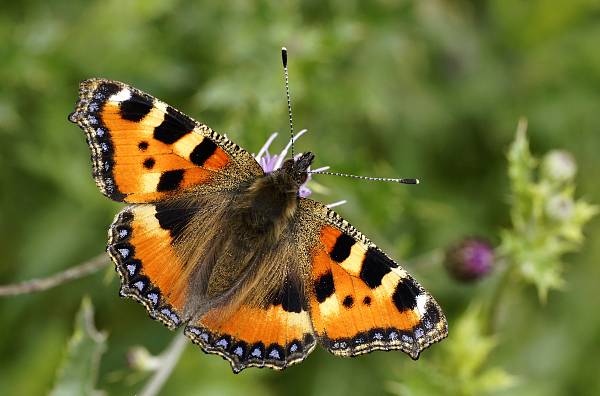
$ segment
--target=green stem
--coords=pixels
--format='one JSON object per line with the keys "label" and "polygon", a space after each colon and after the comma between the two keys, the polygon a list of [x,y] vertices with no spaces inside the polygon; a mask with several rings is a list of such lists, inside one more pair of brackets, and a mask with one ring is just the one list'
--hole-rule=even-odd
{"label": "green stem", "polygon": [[28,280],[14,284],[4,285],[0,285],[0,296],[14,296],[24,294],[28,294],[47,290],[94,273],[109,265],[110,259],[106,253],[102,253],[97,256],[89,260],[74,267],[69,268],[61,272],[45,278]]}
{"label": "green stem", "polygon": [[489,335],[495,332],[496,323],[498,316],[500,305],[504,297],[505,290],[506,290],[512,276],[512,266],[508,264],[506,260],[500,258],[497,263],[499,268],[502,268],[502,272],[498,274],[496,283],[493,288],[486,306],[486,310],[484,311],[485,321],[485,330]]}

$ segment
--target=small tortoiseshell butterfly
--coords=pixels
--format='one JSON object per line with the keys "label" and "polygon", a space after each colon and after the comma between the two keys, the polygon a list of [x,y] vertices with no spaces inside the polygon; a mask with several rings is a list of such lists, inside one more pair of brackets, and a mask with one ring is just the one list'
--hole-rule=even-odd
{"label": "small tortoiseshell butterfly", "polygon": [[93,176],[102,193],[115,201],[130,203],[116,217],[110,229],[107,249],[121,278],[120,295],[133,298],[144,305],[150,315],[172,329],[185,325],[185,334],[206,352],[218,354],[228,360],[236,373],[250,366],[282,369],[302,360],[314,349],[317,341],[335,355],[353,356],[377,350],[399,349],[417,359],[421,351],[447,335],[447,322],[437,302],[403,269],[356,229],[327,206],[298,194],[299,188],[306,180],[314,156],[311,152],[286,161],[280,169],[266,174],[252,155],[223,136],[146,93],[119,82],[101,79],[91,79],[81,83],[79,102],[69,119],[84,129],[92,154]]}

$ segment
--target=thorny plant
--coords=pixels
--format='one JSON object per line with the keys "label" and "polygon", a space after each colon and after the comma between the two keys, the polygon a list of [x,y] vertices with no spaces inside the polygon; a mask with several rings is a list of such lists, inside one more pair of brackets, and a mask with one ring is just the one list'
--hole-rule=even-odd
{"label": "thorny plant", "polygon": [[[393,393],[401,396],[450,395],[483,395],[505,390],[518,385],[520,379],[502,367],[491,365],[492,353],[511,318],[502,315],[502,304],[508,291],[520,285],[533,285],[537,290],[540,303],[544,303],[550,290],[559,289],[564,285],[563,270],[563,255],[575,251],[584,243],[583,227],[598,211],[597,207],[575,197],[575,184],[576,164],[571,155],[565,151],[555,150],[545,155],[541,161],[531,153],[526,135],[527,123],[521,119],[517,128],[516,136],[507,153],[510,188],[510,209],[511,227],[499,231],[501,243],[495,248],[480,238],[467,238],[447,250],[445,262],[451,276],[461,282],[469,282],[489,276],[477,299],[468,306],[459,317],[450,322],[450,337],[439,347],[431,360],[403,372],[403,382],[390,382],[388,388]],[[524,300],[525,296],[521,293],[514,298]]]}

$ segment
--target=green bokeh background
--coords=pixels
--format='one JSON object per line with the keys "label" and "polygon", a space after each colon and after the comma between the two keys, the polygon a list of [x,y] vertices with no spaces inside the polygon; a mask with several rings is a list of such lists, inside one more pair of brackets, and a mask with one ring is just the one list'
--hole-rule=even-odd
{"label": "green bokeh background", "polygon": [[[107,228],[120,205],[103,198],[92,181],[89,153],[82,131],[66,120],[76,101],[78,81],[95,76],[125,81],[160,98],[229,137],[254,153],[273,131],[288,132],[279,49],[285,44],[290,52],[290,74],[296,127],[309,129],[297,149],[316,153],[316,165],[330,165],[334,170],[378,176],[420,177],[420,187],[360,182],[324,176],[317,180],[330,191],[316,197],[327,202],[348,199],[338,211],[397,260],[408,260],[407,268],[432,292],[448,314],[451,338],[453,321],[485,287],[459,285],[446,275],[439,262],[412,265],[412,260],[469,235],[482,235],[497,243],[500,228],[509,226],[505,153],[520,116],[528,117],[532,150],[539,154],[556,147],[572,151],[579,165],[578,193],[596,204],[600,199],[600,5],[596,0],[378,1],[179,1],[173,0],[12,2],[0,1],[0,284],[49,275],[103,252]],[[158,354],[174,335],[148,317],[141,305],[118,298],[118,280],[111,268],[92,276],[39,294],[0,299],[0,393],[12,395],[44,395],[51,387],[83,295],[89,295],[96,308],[96,326],[108,332],[108,352],[103,356],[98,387],[113,395],[128,395],[140,390],[145,376],[132,375],[125,358],[128,348],[139,344]],[[548,302],[541,307],[531,286],[520,291],[528,298],[507,299],[509,316],[501,322],[493,362],[519,378],[519,385],[505,393],[515,395],[600,394],[600,316],[598,312],[600,269],[600,222],[596,219],[586,230],[589,239],[580,253],[569,256],[565,291],[551,293]],[[266,395],[343,395],[386,392],[387,383],[415,373],[412,367],[435,357],[435,346],[416,363],[398,351],[342,360],[318,349],[306,361],[283,372],[252,369],[234,377],[227,362],[189,346],[162,394]],[[283,137],[274,144],[280,149],[285,142]]]}

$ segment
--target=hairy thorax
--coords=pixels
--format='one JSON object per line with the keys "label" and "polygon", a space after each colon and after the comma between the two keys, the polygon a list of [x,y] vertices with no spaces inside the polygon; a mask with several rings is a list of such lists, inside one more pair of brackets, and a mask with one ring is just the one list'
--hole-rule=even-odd
{"label": "hairy thorax", "polygon": [[237,217],[236,226],[232,231],[237,232],[239,238],[252,243],[258,240],[273,243],[280,237],[283,230],[292,218],[297,206],[297,188],[293,180],[286,174],[282,172],[267,175],[256,180],[244,192],[239,195],[233,204],[232,213]]}
{"label": "hairy thorax", "polygon": [[254,263],[263,262],[265,257],[273,250],[278,248],[278,243],[294,216],[298,200],[298,186],[290,176],[284,172],[275,172],[257,179],[241,190],[232,200],[227,221],[226,235],[220,236],[221,254],[214,261],[208,281],[207,293],[209,297],[215,297],[235,288],[236,282],[246,279],[251,283],[251,278],[256,278],[252,272],[258,270]]}

